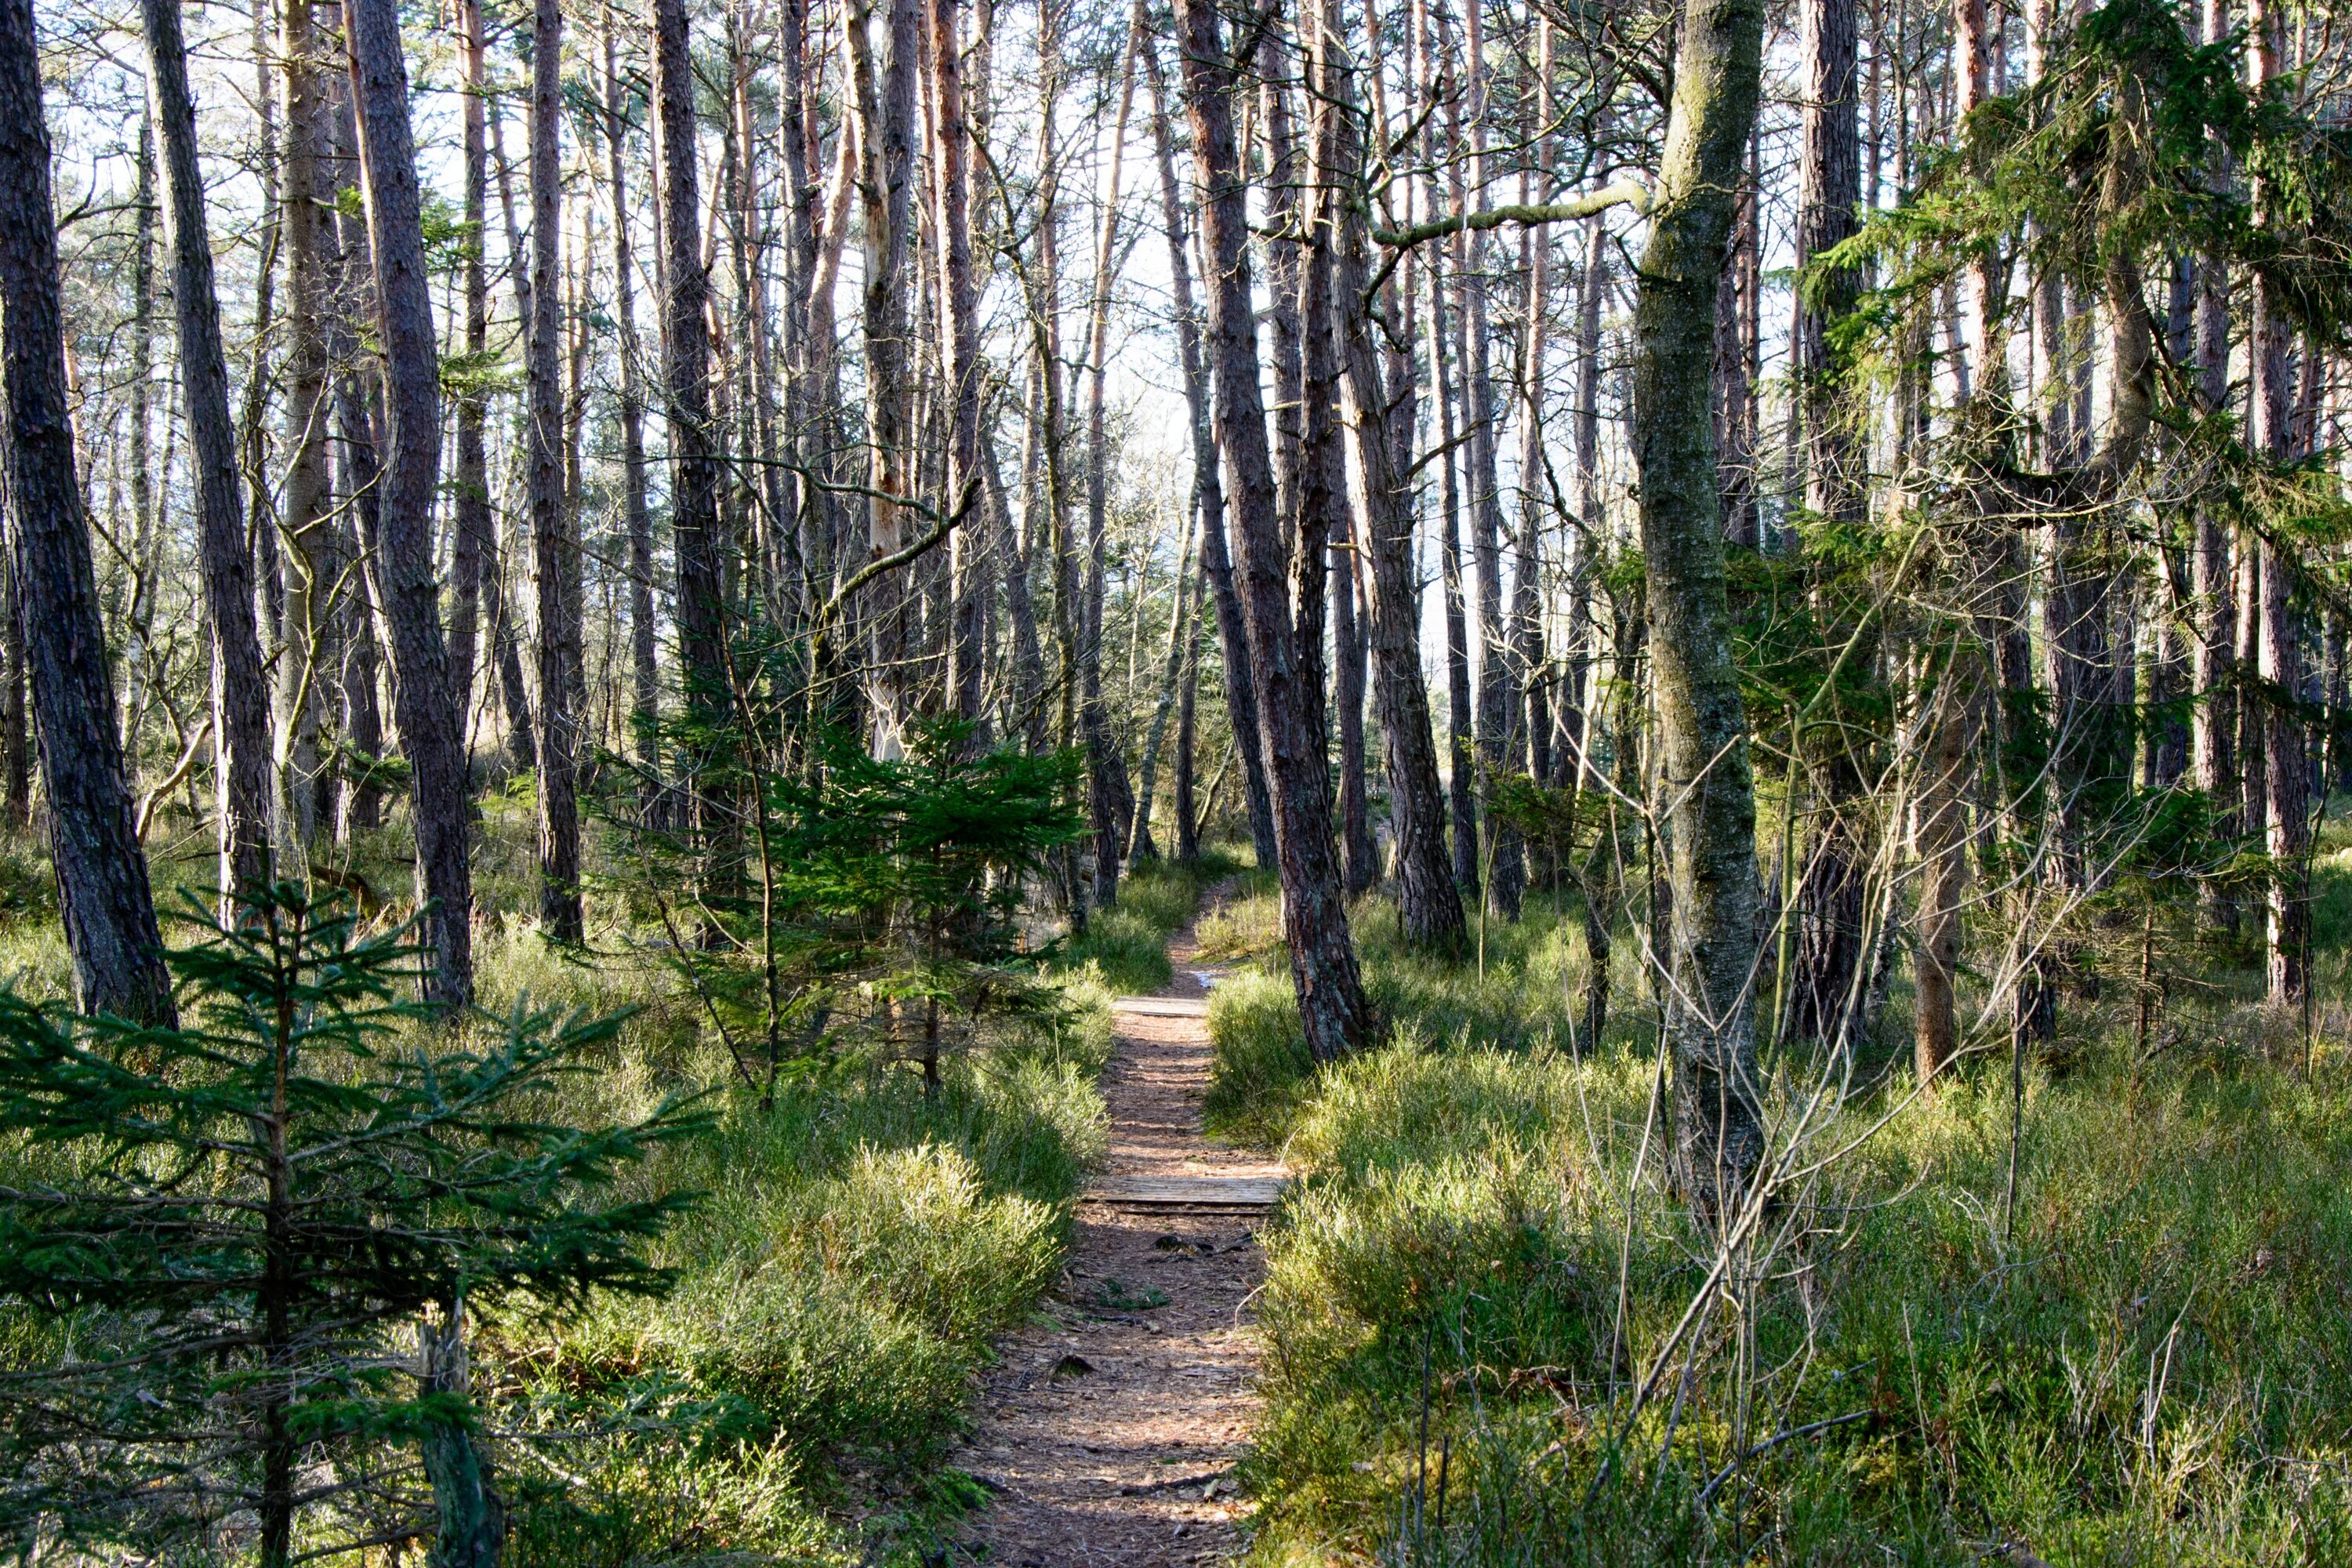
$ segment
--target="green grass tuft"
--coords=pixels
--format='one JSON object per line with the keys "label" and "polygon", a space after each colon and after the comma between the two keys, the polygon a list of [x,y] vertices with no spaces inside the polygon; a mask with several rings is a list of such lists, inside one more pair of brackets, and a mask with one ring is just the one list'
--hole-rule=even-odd
{"label": "green grass tuft", "polygon": [[[2002,1064],[1969,1069],[1917,1102],[1900,1069],[1844,1109],[1825,1143],[1855,1145],[1789,1216],[1792,1237],[1738,1305],[1706,1313],[1686,1384],[1679,1353],[1664,1364],[1660,1394],[1624,1428],[1628,1381],[1647,1372],[1706,1275],[1706,1246],[1660,1177],[1654,1017],[1629,972],[1604,1047],[1574,1057],[1565,1019],[1585,958],[1573,931],[1531,903],[1528,921],[1487,931],[1485,972],[1400,952],[1385,910],[1360,911],[1369,984],[1392,1030],[1387,1046],[1319,1073],[1304,1058],[1286,978],[1237,978],[1212,1005],[1219,1125],[1282,1146],[1302,1184],[1266,1236],[1265,1412],[1245,1471],[1261,1508],[1253,1561],[1445,1564],[1974,1563],[2011,1541],[2057,1564],[2352,1562],[2352,1322],[2343,1285],[2352,1247],[2352,1064],[2328,1006],[2309,1083],[2294,1023],[2221,995],[2175,1003],[2156,1059],[2135,1052],[2132,1008],[2069,998],[2065,1065],[2029,1075],[2015,1237],[2002,1219],[2011,1111]],[[2323,861],[2320,974],[2340,973],[2351,868]]]}

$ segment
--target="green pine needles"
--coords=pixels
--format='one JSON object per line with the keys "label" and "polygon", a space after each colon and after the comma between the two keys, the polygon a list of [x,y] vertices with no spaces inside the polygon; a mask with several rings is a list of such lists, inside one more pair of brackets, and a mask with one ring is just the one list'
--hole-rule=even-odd
{"label": "green pine needles", "polygon": [[157,1562],[254,1557],[272,1568],[323,1547],[433,1537],[436,1563],[495,1562],[502,1522],[463,1367],[467,1309],[529,1314],[574,1303],[593,1289],[654,1292],[667,1282],[642,1252],[692,1198],[618,1196],[615,1181],[656,1145],[701,1131],[707,1118],[675,1100],[634,1123],[582,1129],[558,1119],[555,1089],[608,1041],[620,1022],[530,1008],[439,1029],[410,995],[421,952],[404,931],[368,935],[346,907],[283,886],[246,900],[241,920],[175,954],[185,1027],[151,1030],[0,996],[0,1559],[34,1560],[58,1548],[132,1551]]}

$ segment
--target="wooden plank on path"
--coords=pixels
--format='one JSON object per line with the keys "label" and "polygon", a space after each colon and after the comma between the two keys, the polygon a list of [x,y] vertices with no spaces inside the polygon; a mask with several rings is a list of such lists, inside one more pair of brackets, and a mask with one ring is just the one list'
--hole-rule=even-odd
{"label": "wooden plank on path", "polygon": [[1133,1210],[1179,1210],[1260,1211],[1272,1208],[1279,1200],[1287,1182],[1280,1177],[1110,1177],[1105,1178],[1086,1194],[1085,1201]]}
{"label": "wooden plank on path", "polygon": [[1181,998],[1153,996],[1124,996],[1113,999],[1112,1007],[1115,1014],[1125,1014],[1142,1016],[1205,1018],[1207,1004],[1205,998]]}

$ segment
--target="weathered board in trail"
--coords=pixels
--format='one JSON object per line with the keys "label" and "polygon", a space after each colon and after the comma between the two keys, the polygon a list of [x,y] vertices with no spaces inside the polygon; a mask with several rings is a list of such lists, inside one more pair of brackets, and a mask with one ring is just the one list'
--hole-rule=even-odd
{"label": "weathered board in trail", "polygon": [[1272,1208],[1279,1200],[1287,1181],[1279,1177],[1106,1176],[1087,1194],[1084,1201],[1132,1210],[1170,1210],[1260,1211]]}
{"label": "weathered board in trail", "polygon": [[1158,1017],[1205,1017],[1207,1005],[1205,998],[1181,998],[1153,996],[1121,996],[1112,1002],[1113,1013]]}

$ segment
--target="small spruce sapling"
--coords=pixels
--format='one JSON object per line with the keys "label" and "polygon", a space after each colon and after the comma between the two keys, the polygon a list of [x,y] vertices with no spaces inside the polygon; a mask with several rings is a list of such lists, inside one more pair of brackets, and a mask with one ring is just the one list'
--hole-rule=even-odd
{"label": "small spruce sapling", "polygon": [[247,1556],[275,1568],[321,1547],[430,1539],[436,1564],[493,1563],[503,1532],[478,1407],[465,1388],[462,1331],[467,1307],[560,1310],[597,1288],[656,1292],[667,1280],[642,1254],[692,1196],[623,1197],[614,1188],[625,1167],[708,1124],[705,1115],[674,1100],[638,1121],[583,1129],[563,1120],[558,1088],[620,1025],[520,1005],[504,1019],[474,1013],[461,1033],[439,1029],[407,994],[423,951],[401,933],[364,935],[345,906],[280,886],[175,956],[187,1025],[168,1030],[80,1017],[0,993],[0,1557],[119,1548],[165,1560]]}

